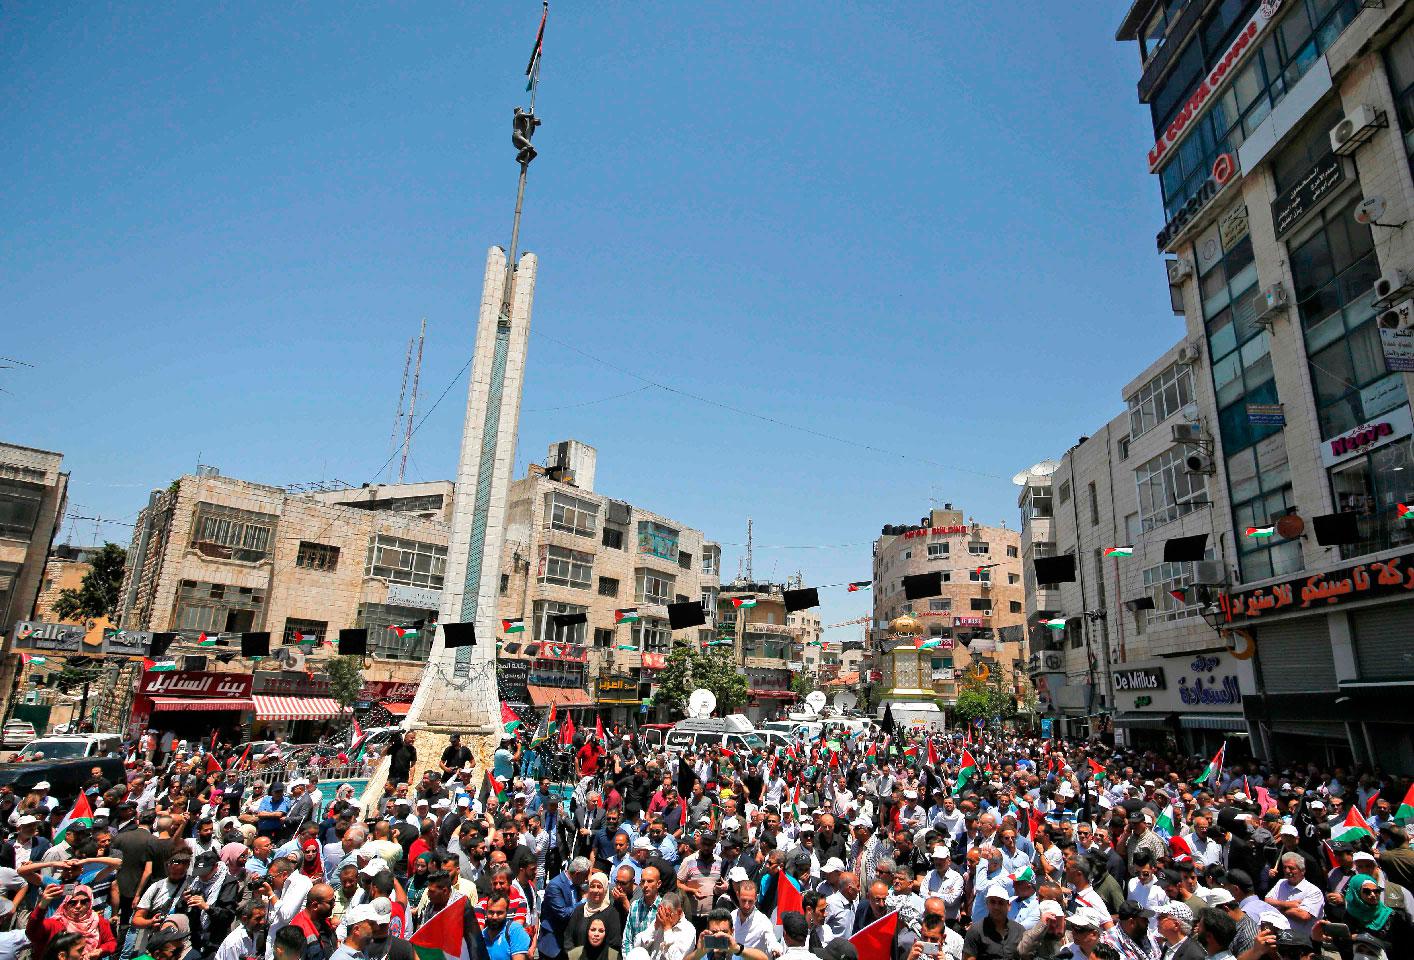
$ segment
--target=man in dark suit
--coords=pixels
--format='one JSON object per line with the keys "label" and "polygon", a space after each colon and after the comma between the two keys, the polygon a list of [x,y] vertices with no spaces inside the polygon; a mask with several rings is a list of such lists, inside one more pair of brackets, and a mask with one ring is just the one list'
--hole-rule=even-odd
{"label": "man in dark suit", "polygon": [[567,922],[580,901],[580,892],[587,882],[590,869],[588,859],[576,856],[569,864],[566,870],[553,877],[546,885],[540,910],[541,931],[539,941],[539,955],[546,960],[557,960],[563,954],[562,939]]}
{"label": "man in dark suit", "polygon": [[606,814],[599,791],[591,790],[586,794],[584,803],[578,804],[573,816],[573,826],[575,833],[575,854],[587,854],[592,849],[593,835],[605,826]]}

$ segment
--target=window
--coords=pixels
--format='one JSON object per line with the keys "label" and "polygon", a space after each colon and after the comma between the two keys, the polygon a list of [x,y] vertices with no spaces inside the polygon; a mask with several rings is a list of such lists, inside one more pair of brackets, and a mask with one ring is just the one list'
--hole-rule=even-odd
{"label": "window", "polygon": [[533,603],[532,637],[535,641],[584,645],[589,630],[587,623],[560,624],[553,620],[556,615],[587,614],[588,607],[569,603],[539,600]]}
{"label": "window", "polygon": [[503,596],[507,594],[509,589],[510,578],[509,574],[503,573],[500,576],[499,594]]}
{"label": "window", "polygon": [[1071,494],[1071,486],[1069,481],[1062,481],[1059,487],[1058,496],[1059,505],[1064,505],[1069,501]]}
{"label": "window", "polygon": [[619,579],[601,576],[598,581],[598,592],[600,596],[616,597],[619,595],[620,585]]}
{"label": "window", "polygon": [[1028,486],[1022,509],[1024,522],[1033,518],[1049,518],[1054,516],[1053,508],[1052,487],[1048,486]]}
{"label": "window", "polygon": [[[1234,522],[1239,531],[1251,526],[1271,526],[1294,502],[1284,433],[1276,433],[1229,457],[1227,467]],[[1299,543],[1276,537],[1259,539],[1238,536],[1236,542],[1243,579],[1250,580],[1298,571],[1302,565]]]}
{"label": "window", "polygon": [[615,642],[615,633],[613,629],[609,628],[594,628],[594,647],[601,649],[608,649],[614,646]]}
{"label": "window", "polygon": [[990,598],[982,597],[975,597],[970,599],[970,608],[975,611],[984,611],[990,614],[992,606],[992,602]]}
{"label": "window", "polygon": [[586,537],[593,537],[596,533],[598,504],[557,491],[546,494],[546,511],[551,528]]}
{"label": "window", "polygon": [[1411,440],[1406,438],[1372,450],[1329,471],[1337,511],[1355,511],[1360,538],[1359,543],[1342,545],[1341,554],[1344,559],[1408,544],[1414,540],[1414,531],[1408,521],[1400,519],[1395,505],[1414,502],[1414,462],[1411,458]]}
{"label": "window", "polygon": [[[1130,437],[1139,437],[1182,410],[1194,397],[1191,367],[1187,364],[1173,364],[1145,384],[1128,399],[1131,432]],[[1130,438],[1122,440],[1122,457],[1127,456]]]}
{"label": "window", "polygon": [[[943,583],[951,583],[951,571],[941,571],[941,578]],[[898,588],[901,589],[901,581]]]}
{"label": "window", "polygon": [[943,612],[950,611],[952,602],[950,598],[935,598],[928,601],[928,609],[932,612]]}
{"label": "window", "polygon": [[902,554],[902,559],[905,561],[910,560],[912,556],[912,550],[907,550]]}
{"label": "window", "polygon": [[177,630],[215,633],[252,631],[263,621],[265,590],[256,588],[237,588],[222,584],[190,580],[184,580],[179,583],[173,627]]}
{"label": "window", "polygon": [[685,570],[691,570],[692,558],[691,554],[685,551],[679,551],[678,556],[678,563],[679,567]]}
{"label": "window", "polygon": [[268,557],[277,517],[208,503],[199,502],[193,520],[191,546],[204,556],[250,563],[260,562]]}
{"label": "window", "polygon": [[605,546],[614,549],[623,550],[623,545],[624,531],[610,526],[606,524],[603,529],[602,538],[601,542]]}
{"label": "window", "polygon": [[365,574],[368,576],[383,579],[388,582],[439,589],[443,589],[447,551],[445,546],[401,539],[383,534],[377,534],[371,538]]}
{"label": "window", "polygon": [[407,636],[399,638],[390,627],[407,625],[419,620],[435,619],[436,611],[393,605],[366,603],[358,608],[357,625],[368,630],[368,652],[376,658],[418,662],[426,662],[431,646],[433,630],[420,630],[416,638]]}
{"label": "window", "polygon": [[1020,553],[1018,546],[1011,545],[1006,547],[1006,556],[1009,558],[1019,558]]}
{"label": "window", "polygon": [[580,589],[589,589],[591,585],[593,555],[553,545],[545,545],[541,549],[539,582]]}
{"label": "window", "polygon": [[1380,273],[1371,228],[1352,219],[1354,208],[1361,198],[1358,193],[1338,209],[1322,211],[1308,236],[1290,245],[1290,260],[1298,307],[1303,327],[1322,439],[1343,433],[1407,401],[1402,374],[1388,374],[1373,307],[1373,285]]}
{"label": "window", "polygon": [[321,644],[326,638],[328,627],[328,622],[294,618],[286,618],[282,639],[282,645],[291,645],[297,643],[296,636],[298,635],[304,638],[301,642],[307,643],[312,638],[316,645]]}
{"label": "window", "polygon": [[973,582],[990,583],[991,577],[991,568],[973,568],[969,570],[969,580]]}
{"label": "window", "polygon": [[[1218,154],[1235,151],[1329,47],[1361,8],[1360,0],[1293,0],[1282,5],[1283,17],[1234,74],[1234,80],[1210,100],[1206,112],[1191,122],[1178,149],[1172,152],[1159,171],[1165,206],[1165,219],[1169,219],[1206,183]],[[1150,99],[1155,135],[1167,128],[1200,82],[1206,82],[1217,59],[1223,56],[1257,4],[1255,0],[1224,0],[1200,36],[1186,48],[1165,83]]]}
{"label": "window", "polygon": [[1090,513],[1090,521],[1093,526],[1098,525],[1100,520],[1099,507],[1096,484],[1092,481],[1087,484]]}
{"label": "window", "polygon": [[1390,83],[1393,90],[1400,127],[1403,133],[1407,154],[1414,155],[1414,27],[1407,27],[1386,49],[1386,60]]}
{"label": "window", "polygon": [[1117,442],[1118,459],[1123,460],[1127,459],[1129,455],[1131,443],[1131,436],[1126,436],[1121,438]]}
{"label": "window", "polygon": [[[1144,593],[1154,599],[1155,609],[1145,611],[1146,621],[1151,624],[1183,619],[1195,615],[1200,608],[1195,591],[1185,589],[1194,583],[1196,563],[1162,563],[1142,570]],[[1170,592],[1183,589],[1185,598],[1181,600]],[[1210,560],[1215,555],[1210,547],[1204,555]]]}
{"label": "window", "polygon": [[716,576],[720,568],[720,548],[713,546],[704,546],[702,555],[701,566],[701,573],[705,576]]}
{"label": "window", "polygon": [[1208,503],[1208,496],[1202,474],[1189,473],[1185,464],[1186,448],[1176,445],[1138,468],[1135,473],[1143,526],[1146,531],[1178,518]]}
{"label": "window", "polygon": [[1023,612],[1023,607],[1021,602],[1017,601],[1009,601],[1009,612],[1014,614]]}
{"label": "window", "polygon": [[636,572],[636,584],[635,602],[642,604],[668,605],[674,593],[675,578],[647,568],[638,568]]}
{"label": "window", "polygon": [[668,651],[671,637],[667,621],[656,618],[645,618],[632,625],[632,634],[633,642],[641,651],[664,653]]}
{"label": "window", "polygon": [[1066,621],[1064,634],[1068,641],[1069,648],[1076,649],[1082,647],[1084,641],[1082,620],[1078,617],[1072,617]]}
{"label": "window", "polygon": [[971,555],[990,555],[990,543],[983,541],[973,541],[968,543],[968,550]]}
{"label": "window", "polygon": [[945,542],[928,543],[928,559],[943,559],[949,557],[949,543]]}
{"label": "window", "polygon": [[[22,540],[29,540],[35,528],[44,492],[44,486],[11,479],[0,479],[0,537]],[[4,615],[4,609],[0,607],[0,615]]]}
{"label": "window", "polygon": [[674,561],[678,559],[678,531],[654,521],[639,521],[638,528],[639,552]]}
{"label": "window", "polygon": [[1015,573],[1007,573],[1007,583],[1010,585],[1014,585],[1020,581],[1020,577]]}
{"label": "window", "polygon": [[296,566],[300,568],[328,572],[336,570],[340,549],[335,546],[305,541],[301,541],[298,548],[296,558]]}

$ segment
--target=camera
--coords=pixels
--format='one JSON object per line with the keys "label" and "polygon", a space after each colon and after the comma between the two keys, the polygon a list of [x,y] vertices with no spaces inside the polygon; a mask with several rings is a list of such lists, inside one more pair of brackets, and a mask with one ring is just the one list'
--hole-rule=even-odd
{"label": "camera", "polygon": [[704,950],[719,954],[725,954],[731,951],[731,939],[729,935],[721,934],[707,934],[704,938]]}

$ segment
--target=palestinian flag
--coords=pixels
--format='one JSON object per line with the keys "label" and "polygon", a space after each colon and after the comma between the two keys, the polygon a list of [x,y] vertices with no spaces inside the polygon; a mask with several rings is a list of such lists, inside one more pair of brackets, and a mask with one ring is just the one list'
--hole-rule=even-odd
{"label": "palestinian flag", "polygon": [[1187,601],[1186,589],[1180,588],[1168,591],[1168,594],[1180,603],[1186,603]]}
{"label": "palestinian flag", "polygon": [[1401,822],[1406,822],[1414,818],[1414,785],[1411,786],[1395,813],[1394,820]]}
{"label": "palestinian flag", "polygon": [[629,609],[615,610],[614,615],[614,620],[615,624],[626,623],[639,623],[640,619],[637,608],[627,608]]}
{"label": "palestinian flag", "polygon": [[1064,618],[1054,618],[1041,621],[1041,625],[1049,629],[1056,630],[1064,630],[1066,626],[1066,622]]}
{"label": "palestinian flag", "polygon": [[731,599],[734,608],[751,608],[757,606],[757,599],[753,596],[739,597]]}
{"label": "palestinian flag", "polygon": [[894,952],[894,943],[898,927],[899,916],[898,911],[894,910],[848,937],[848,942],[854,946],[859,960],[891,960]]}
{"label": "palestinian flag", "polygon": [[[217,645],[219,635],[202,632],[199,636],[198,641],[198,645],[204,647],[209,647]],[[300,635],[296,632],[296,639]]]}
{"label": "palestinian flag", "polygon": [[866,764],[878,764],[878,759],[876,745],[871,742],[866,749],[864,759]]}
{"label": "palestinian flag", "polygon": [[1345,819],[1342,824],[1332,829],[1331,841],[1342,841],[1354,843],[1366,837],[1374,838],[1375,831],[1356,807],[1352,805],[1349,810]]}
{"label": "palestinian flag", "polygon": [[502,632],[507,634],[524,632],[525,627],[523,619],[501,619]]}
{"label": "palestinian flag", "polygon": [[1172,803],[1168,803],[1159,815],[1152,829],[1162,838],[1167,841],[1175,835],[1175,813]]}
{"label": "palestinian flag", "polygon": [[803,905],[802,892],[796,880],[783,870],[776,874],[776,904],[774,922],[779,925],[782,917],[788,912],[803,912]]}
{"label": "palestinian flag", "polygon": [[791,805],[794,816],[798,823],[800,819],[801,809],[801,792],[799,783],[797,783],[794,788],[791,800]]}
{"label": "palestinian flag", "polygon": [[1396,504],[1397,510],[1397,515],[1399,519],[1409,519],[1414,516],[1414,506],[1399,503],[1401,504]]}
{"label": "palestinian flag", "polygon": [[[361,759],[366,739],[366,735],[355,717],[352,722],[348,755],[355,761]],[[502,710],[507,709],[503,703]]]}
{"label": "palestinian flag", "polygon": [[205,768],[206,773],[220,772],[222,769],[222,765],[216,758],[214,754],[208,753]]}
{"label": "palestinian flag", "polygon": [[399,639],[412,640],[417,640],[420,636],[420,628],[413,626],[394,625],[389,628]]}
{"label": "palestinian flag", "polygon": [[534,742],[539,742],[545,740],[556,740],[558,736],[559,724],[556,705],[553,702],[548,713],[545,726],[539,731],[537,736],[534,738]]}
{"label": "palestinian flag", "polygon": [[634,643],[620,643],[616,645],[616,649],[620,651],[635,652],[639,649]]}
{"label": "palestinian flag", "polygon": [[548,5],[542,10],[542,17],[537,34],[536,40],[526,70],[527,82],[526,91],[531,90],[537,76],[541,57],[543,50],[543,40],[548,12]]}
{"label": "palestinian flag", "polygon": [[941,646],[941,639],[936,637],[925,639],[920,637],[915,643],[916,649],[933,649]]}
{"label": "palestinian flag", "polygon": [[453,900],[429,919],[422,923],[410,937],[409,941],[418,960],[468,960],[469,953],[465,938],[464,919],[467,914],[466,905]]}
{"label": "palestinian flag", "polygon": [[248,744],[244,751],[231,768],[232,772],[241,770],[247,762],[249,758],[251,748]]}
{"label": "palestinian flag", "polygon": [[961,761],[961,766],[951,794],[955,796],[962,792],[969,780],[977,776],[978,772],[978,765],[968,749],[964,748]]}
{"label": "palestinian flag", "polygon": [[73,808],[64,818],[56,829],[53,840],[55,844],[61,843],[67,830],[73,826],[92,827],[93,817],[92,809],[85,794],[80,792]]}
{"label": "palestinian flag", "polygon": [[916,744],[909,744],[903,751],[903,756],[916,759],[919,754],[919,750]]}
{"label": "palestinian flag", "polygon": [[1014,883],[1019,881],[1035,884],[1035,874],[1033,869],[1030,865],[1026,865],[1021,871],[1009,875],[1010,881]]}
{"label": "palestinian flag", "polygon": [[872,584],[872,581],[858,581],[847,584],[847,592],[855,592],[870,588]]}
{"label": "palestinian flag", "polygon": [[177,670],[177,665],[174,659],[168,658],[159,661],[143,658],[143,667],[145,672],[171,672]]}
{"label": "palestinian flag", "polygon": [[1087,758],[1087,764],[1093,779],[1102,781],[1106,778],[1107,774],[1106,768],[1092,758]]}
{"label": "palestinian flag", "polygon": [[27,665],[43,665],[47,664],[47,657],[41,655],[21,654],[22,662]]}
{"label": "palestinian flag", "polygon": [[488,768],[486,775],[486,779],[489,793],[495,796],[498,801],[503,803],[507,801],[509,796],[508,784],[498,780]]}
{"label": "palestinian flag", "polygon": [[1125,545],[1123,546],[1118,546],[1105,549],[1103,556],[1106,558],[1125,558],[1133,556],[1134,549],[1132,545]]}
{"label": "palestinian flag", "polygon": [[501,702],[501,719],[504,730],[507,734],[513,733],[520,726],[522,722],[516,713],[506,703]]}
{"label": "palestinian flag", "polygon": [[1245,532],[1247,537],[1256,539],[1272,537],[1275,533],[1275,526],[1268,526],[1266,527],[1246,527]]}
{"label": "palestinian flag", "polygon": [[937,766],[939,762],[939,757],[933,740],[930,738],[927,743],[927,761],[930,766]]}
{"label": "palestinian flag", "polygon": [[1220,785],[1225,755],[1226,744],[1224,742],[1202,774],[1196,779],[1194,783],[1205,784],[1210,790],[1216,790]]}

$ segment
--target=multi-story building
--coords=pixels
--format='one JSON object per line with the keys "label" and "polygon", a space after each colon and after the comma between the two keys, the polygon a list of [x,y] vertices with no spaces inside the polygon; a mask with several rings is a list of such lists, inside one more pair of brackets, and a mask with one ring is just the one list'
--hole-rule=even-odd
{"label": "multi-story building", "polygon": [[[512,483],[507,519],[506,546],[501,568],[501,617],[524,620],[525,632],[502,637],[500,661],[523,660],[529,706],[544,707],[554,702],[560,710],[603,708],[615,719],[626,719],[654,689],[654,678],[675,641],[705,642],[713,636],[719,585],[720,547],[683,523],[594,491],[597,454],[593,447],[573,440],[550,444],[546,465],[532,464],[527,475]],[[701,601],[707,622],[703,627],[672,633],[666,616],[668,603]],[[637,621],[616,619],[616,611],[636,609]]]}
{"label": "multi-story building", "polygon": [[[943,709],[956,701],[957,683],[969,670],[999,675],[1020,699],[1026,697],[1024,606],[1019,531],[1000,526],[981,525],[947,503],[912,525],[887,525],[873,547],[873,615],[871,676],[878,676],[873,700],[879,714],[887,702],[897,709],[912,704]],[[910,601],[905,597],[904,576],[940,572],[943,591],[937,596]],[[889,623],[906,613],[922,623],[922,640],[938,639],[937,647],[920,648],[912,636],[895,636]]]}
{"label": "multi-story building", "polygon": [[58,622],[62,619],[54,615],[53,606],[62,592],[70,590],[77,591],[82,585],[84,578],[92,569],[91,559],[100,548],[60,544],[54,546],[45,566],[39,593],[35,603],[33,620],[44,622]]}
{"label": "multi-story building", "polygon": [[0,442],[0,629],[4,633],[4,656],[0,666],[0,697],[9,697],[18,658],[11,656],[13,627],[17,622],[31,619],[36,601],[41,589],[46,562],[55,533],[61,524],[66,506],[69,477],[61,468],[63,454]]}
{"label": "multi-story building", "polygon": [[[450,482],[366,486],[361,488],[301,492],[225,477],[206,467],[201,475],[181,477],[165,491],[156,492],[138,519],[125,576],[119,624],[132,639],[154,631],[179,634],[170,652],[184,657],[179,665],[187,673],[235,671],[254,676],[244,695],[197,705],[172,696],[139,694],[133,702],[132,720],[175,729],[200,723],[224,725],[328,721],[339,712],[316,668],[343,627],[368,629],[368,679],[400,694],[389,702],[390,712],[405,712],[410,685],[419,680],[432,635],[427,629],[401,635],[393,630],[436,618],[443,582],[452,495]],[[234,638],[226,649],[197,647],[199,635],[269,631],[273,656],[254,666],[245,660],[223,663],[211,655],[239,651]],[[315,642],[308,664],[296,641],[302,637]]]}
{"label": "multi-story building", "polygon": [[[1226,735],[1247,732],[1240,695],[1252,692],[1250,665],[1231,656],[1211,614],[1202,615],[1213,599],[1206,586],[1222,582],[1223,557],[1232,544],[1214,525],[1213,486],[1206,463],[1187,463],[1203,447],[1187,440],[1212,406],[1212,393],[1197,375],[1192,357],[1181,340],[1121,390],[1127,411],[1075,443],[1059,461],[1044,461],[1016,475],[1022,519],[1031,670],[1044,716],[1054,717],[1061,734],[1082,737],[1114,728],[1119,742],[1144,746],[1171,741],[1186,752],[1201,752]],[[1075,578],[1070,582],[1036,583],[1035,558],[1073,556]],[[1165,545],[1170,539],[1203,536],[1207,562],[1165,562]]]}
{"label": "multi-story building", "polygon": [[[740,579],[722,586],[718,599],[717,621],[719,638],[732,638],[734,659],[748,679],[748,702],[744,712],[753,720],[769,719],[782,712],[799,698],[791,688],[793,675],[804,673],[814,676],[818,673],[823,646],[821,622],[815,609],[786,612],[784,592],[801,586],[799,579],[786,584],[752,582]],[[755,601],[740,606],[736,601]]]}
{"label": "multi-story building", "polygon": [[1414,231],[1404,227],[1414,216],[1414,26],[1414,5],[1404,0],[1252,0],[1217,3],[1176,0],[1135,0],[1116,38],[1137,41],[1141,59],[1139,98],[1150,109],[1155,140],[1143,145],[1149,170],[1157,175],[1165,223],[1157,234],[1176,304],[1184,313],[1190,350],[1216,399],[1216,414],[1203,423],[1215,469],[1209,489],[1219,540],[1232,547],[1220,608],[1229,641],[1251,660],[1256,690],[1241,699],[1257,750],[1279,760],[1364,761],[1398,770],[1414,767],[1414,719],[1405,707],[1414,664],[1406,655],[1414,594],[1407,590],[1414,525],[1401,506],[1414,501],[1408,371],[1414,370]]}

